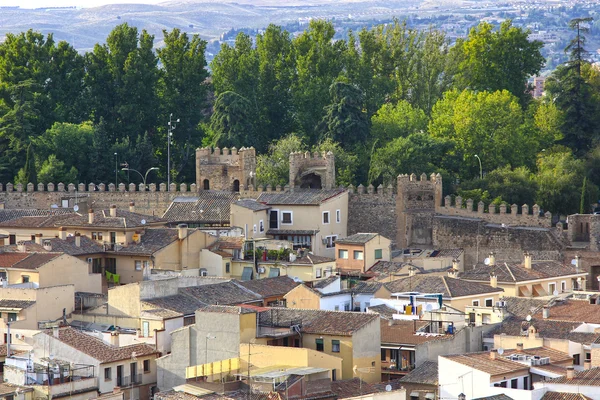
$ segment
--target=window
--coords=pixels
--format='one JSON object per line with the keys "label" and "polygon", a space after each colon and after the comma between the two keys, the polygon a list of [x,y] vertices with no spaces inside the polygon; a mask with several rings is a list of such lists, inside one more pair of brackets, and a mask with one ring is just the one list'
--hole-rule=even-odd
{"label": "window", "polygon": [[488,307],[493,307],[493,298],[486,298],[485,301],[485,306]]}
{"label": "window", "polygon": [[260,233],[264,232],[264,224],[263,220],[260,220],[259,223],[259,232],[262,232]]}
{"label": "window", "polygon": [[225,265],[225,271],[226,273],[230,273],[230,264],[228,261]]}
{"label": "window", "polygon": [[206,277],[207,276],[208,276],[207,270],[205,268],[201,268],[200,271],[200,276]]}
{"label": "window", "polygon": [[566,290],[566,281],[561,281],[561,292],[564,292],[562,293],[566,292],[567,288]]}
{"label": "window", "polygon": [[31,241],[35,241],[35,235],[31,235]]}
{"label": "window", "polygon": [[549,295],[554,295],[554,294],[556,291],[556,283],[549,283],[548,285],[548,289]]}
{"label": "window", "polygon": [[269,213],[269,229],[279,229],[279,210],[270,210]]}
{"label": "window", "polygon": [[208,179],[204,179],[203,182],[203,189],[206,190],[210,190],[210,184]]}
{"label": "window", "polygon": [[337,371],[336,369],[332,369],[332,381],[336,381],[337,377],[336,371]]}
{"label": "window", "polygon": [[387,359],[387,349],[381,349],[381,353],[380,360],[382,361],[386,361]]}
{"label": "window", "polygon": [[94,258],[92,261],[92,273],[100,273],[102,272],[102,268],[101,263],[102,259],[100,258]]}
{"label": "window", "polygon": [[585,360],[587,361],[591,361],[591,354],[590,352],[586,352],[585,355]]}
{"label": "window", "polygon": [[329,224],[330,222],[330,215],[329,211],[325,211],[322,216],[323,224]]}
{"label": "window", "polygon": [[479,307],[479,300],[473,300],[472,302],[472,306],[475,307]]}
{"label": "window", "polygon": [[104,377],[105,381],[111,380],[112,370],[112,368],[108,367],[106,368],[104,368]]}
{"label": "window", "polygon": [[529,377],[527,376],[525,377],[524,378],[524,389],[526,390],[530,390],[529,385]]}
{"label": "window", "polygon": [[339,305],[335,305],[334,307],[334,311],[339,311]]}
{"label": "window", "polygon": [[350,303],[348,302],[344,304],[344,311],[350,311]]}
{"label": "window", "polygon": [[332,352],[336,352],[339,353],[340,351],[340,341],[338,340],[332,340]]}
{"label": "window", "polygon": [[580,354],[574,354],[573,357],[573,365],[580,365]]}
{"label": "window", "polygon": [[140,271],[142,268],[142,261],[140,260],[135,260],[135,269],[136,271]]}
{"label": "window", "polygon": [[337,238],[337,235],[331,235],[325,237],[326,241],[326,246],[327,248],[331,248],[335,247],[335,242]]}
{"label": "window", "polygon": [[340,223],[341,221],[341,210],[336,210],[336,223]]}
{"label": "window", "polygon": [[292,224],[292,212],[290,211],[282,211],[281,216],[282,214],[282,218],[281,223],[284,224]]}
{"label": "window", "polygon": [[10,313],[9,311],[8,316],[8,322],[12,322],[17,320],[17,313]]}
{"label": "window", "polygon": [[30,281],[30,277],[27,275],[22,275],[22,283],[28,283]]}
{"label": "window", "polygon": [[324,351],[324,340],[322,339],[316,339],[316,350],[321,352]]}
{"label": "window", "polygon": [[16,235],[12,234],[10,234],[9,237],[9,244],[11,245],[15,245],[16,243]]}
{"label": "window", "polygon": [[321,278],[322,276],[322,268],[316,268],[315,273],[315,277],[317,278]]}
{"label": "window", "polygon": [[5,271],[0,271],[0,280],[4,281],[5,280],[7,279],[7,272]]}
{"label": "window", "polygon": [[146,373],[150,372],[150,360],[144,360],[143,363],[143,369],[144,373]]}
{"label": "window", "polygon": [[116,232],[110,232],[110,243],[116,243]]}
{"label": "window", "polygon": [[183,320],[184,326],[186,326],[190,325],[195,324],[195,315],[192,315],[188,316],[184,316],[184,322]]}
{"label": "window", "polygon": [[257,231],[257,227],[255,223],[253,226],[253,232],[256,233]]}
{"label": "window", "polygon": [[348,259],[348,250],[340,249],[338,252],[338,258],[343,259]]}
{"label": "window", "polygon": [[382,249],[375,249],[374,254],[375,259],[379,259],[378,260],[383,258]]}
{"label": "window", "polygon": [[353,254],[353,258],[356,260],[362,260],[364,259],[363,255],[363,251],[355,250],[354,250]]}

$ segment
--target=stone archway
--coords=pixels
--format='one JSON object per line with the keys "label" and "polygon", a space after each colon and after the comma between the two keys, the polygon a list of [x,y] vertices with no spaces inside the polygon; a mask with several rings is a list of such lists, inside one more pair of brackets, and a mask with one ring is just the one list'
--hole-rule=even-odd
{"label": "stone archway", "polygon": [[240,190],[240,181],[237,179],[236,178],[233,182],[233,191],[235,192],[239,192]]}
{"label": "stone archway", "polygon": [[205,190],[209,190],[210,188],[210,183],[208,179],[204,179],[203,182],[203,189]]}
{"label": "stone archway", "polygon": [[300,188],[305,189],[321,189],[322,187],[322,180],[320,175],[312,172],[301,176],[300,179]]}

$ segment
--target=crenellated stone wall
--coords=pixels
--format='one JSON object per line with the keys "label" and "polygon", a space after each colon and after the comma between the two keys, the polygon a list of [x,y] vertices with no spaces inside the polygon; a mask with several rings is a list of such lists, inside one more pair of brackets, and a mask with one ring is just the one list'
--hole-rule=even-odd
{"label": "crenellated stone wall", "polygon": [[335,187],[335,156],[331,151],[321,153],[317,151],[313,153],[307,152],[295,152],[290,154],[289,159],[289,184],[291,188],[316,188],[331,189]]}

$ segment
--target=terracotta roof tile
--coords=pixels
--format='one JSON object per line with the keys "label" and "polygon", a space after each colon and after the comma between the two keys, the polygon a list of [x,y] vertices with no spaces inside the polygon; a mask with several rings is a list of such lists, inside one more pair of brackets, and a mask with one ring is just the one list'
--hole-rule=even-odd
{"label": "terracotta roof tile", "polygon": [[27,257],[16,263],[11,266],[12,268],[21,269],[25,269],[34,270],[61,256],[63,253],[27,253]]}
{"label": "terracotta roof tile", "polygon": [[37,301],[25,300],[0,299],[0,308],[19,309],[24,309],[29,307],[35,304],[36,302]]}
{"label": "terracotta roof tile", "polygon": [[264,204],[252,199],[242,199],[232,204],[254,211],[259,211],[266,210],[270,209],[270,207]]}
{"label": "terracotta roof tile", "polygon": [[97,210],[94,214],[94,223],[89,225],[88,214],[73,213],[35,217],[23,217],[7,221],[0,223],[0,226],[9,227],[26,227],[30,228],[39,227],[59,227],[63,226],[80,227],[131,228],[146,226],[140,222],[144,219],[147,224],[160,223],[164,221],[160,218],[122,210],[117,210],[116,217],[110,217],[110,210]]}
{"label": "terracotta roof tile", "polygon": [[3,398],[7,398],[10,394],[15,394],[15,397],[18,397],[18,393],[24,393],[29,392],[34,390],[33,387],[21,386],[3,382],[4,383],[0,383],[0,396],[3,396]]}
{"label": "terracotta roof tile", "polygon": [[494,265],[479,265],[472,270],[460,274],[461,278],[467,280],[489,282],[491,272],[495,272],[499,282],[503,282],[510,283],[550,278],[564,276],[579,274],[584,274],[585,272],[577,269],[570,265],[565,265],[556,261],[533,261],[531,269],[525,268],[522,264],[501,262]]}
{"label": "terracotta roof tile", "polygon": [[422,364],[400,379],[401,382],[432,385],[438,386],[438,363],[434,361],[426,361],[422,363]]}
{"label": "terracotta roof tile", "polygon": [[326,277],[326,278],[315,281],[312,282],[312,287],[316,289],[323,289],[337,280],[340,279],[338,275],[331,275],[333,276]]}
{"label": "terracotta roof tile", "polygon": [[238,282],[238,284],[253,292],[258,294],[264,298],[276,296],[282,296],[286,294],[300,284],[287,276],[279,276],[281,277],[266,278],[257,280],[243,281]]}
{"label": "terracotta roof tile", "polygon": [[[157,351],[151,346],[144,344],[138,344],[120,347],[114,346],[106,343],[102,340],[69,327],[69,328],[60,328],[58,340],[79,351],[92,357],[102,363],[106,363],[130,359],[134,355],[138,357],[157,354]],[[43,331],[46,335],[53,336],[53,331]]]}
{"label": "terracotta roof tile", "polygon": [[350,398],[379,392],[378,388],[373,385],[366,382],[362,381],[358,378],[352,378],[352,379],[332,381],[331,384],[331,391],[336,395],[338,399]]}
{"label": "terracotta roof tile", "polygon": [[71,209],[53,209],[49,210],[29,209],[0,209],[0,222],[4,222],[28,216],[31,217],[35,216],[40,217],[44,217],[52,215],[59,215],[71,213]]}
{"label": "terracotta roof tile", "polygon": [[[600,305],[595,304],[591,304],[587,301],[581,300],[575,300],[569,299],[555,304],[549,308],[549,319],[563,321],[573,321],[600,324]],[[542,317],[542,311],[540,310],[535,316],[539,318]]]}
{"label": "terracotta roof tile", "polygon": [[[172,243],[178,241],[178,229],[174,228],[156,228],[154,229],[146,229],[144,233],[141,235],[139,243],[132,243],[125,247],[120,248],[117,252],[120,254],[151,255]],[[188,236],[196,231],[194,230],[188,230]]]}
{"label": "terracotta roof tile", "polygon": [[299,189],[292,192],[263,192],[256,201],[269,205],[318,205],[330,199],[338,196],[347,191],[344,189]]}
{"label": "terracotta roof tile", "polygon": [[378,314],[383,318],[388,319],[392,319],[394,314],[398,314],[398,311],[392,308],[385,304],[380,304],[382,305],[373,306],[369,306],[368,309],[370,313],[374,313]]}
{"label": "terracotta roof tile", "polygon": [[586,370],[580,371],[576,371],[573,379],[569,379],[565,376],[559,378],[549,379],[545,380],[547,384],[558,384],[580,386],[595,386],[600,388],[600,367],[596,367]]}
{"label": "terracotta roof tile", "polygon": [[480,294],[503,292],[502,288],[494,288],[488,285],[475,282],[471,282],[461,279],[457,279],[444,276],[432,276],[424,274],[419,274],[412,277],[404,278],[384,284],[387,289],[392,292],[410,292],[433,293],[441,293],[448,298],[468,296]]}
{"label": "terracotta roof tile", "polygon": [[501,323],[484,335],[487,337],[494,337],[494,335],[506,334],[512,336],[523,336],[531,325],[535,327],[540,337],[550,339],[562,339],[584,344],[592,344],[596,338],[600,337],[600,334],[577,332],[573,332],[582,322],[558,321],[547,319],[532,319],[529,323],[522,317],[511,316],[507,318]]}
{"label": "terracotta roof tile", "polygon": [[371,273],[375,275],[389,275],[404,274],[408,275],[408,270],[411,266],[418,269],[420,272],[420,269],[412,264],[403,262],[385,261],[380,260],[367,270],[367,273]]}
{"label": "terracotta roof tile", "polygon": [[542,398],[540,399],[543,400],[593,400],[591,398],[579,393],[571,393],[551,392],[546,392]]}
{"label": "terracotta roof tile", "polygon": [[207,305],[233,305],[247,303],[260,302],[263,298],[258,294],[253,292],[245,288],[236,282],[230,281],[226,282],[192,287],[180,288],[179,293],[196,300]]}
{"label": "terracotta roof tile", "polygon": [[0,268],[6,268],[10,267],[26,258],[31,254],[27,253],[22,253],[2,252],[4,253],[0,253]]}
{"label": "terracotta roof tile", "polygon": [[435,340],[437,340],[452,336],[440,335],[419,335],[414,332],[417,331],[429,325],[429,322],[423,321],[411,321],[389,320],[382,319],[380,323],[381,329],[381,342],[385,343],[403,345],[415,345]]}
{"label": "terracotta roof tile", "polygon": [[206,305],[206,304],[194,298],[191,298],[182,294],[143,300],[146,306],[147,305],[151,308],[165,309],[185,315],[193,314],[197,309]]}
{"label": "terracotta roof tile", "polygon": [[529,369],[529,366],[518,362],[509,360],[497,354],[495,359],[490,358],[490,352],[480,352],[478,353],[472,353],[453,355],[449,355],[439,356],[467,366],[472,368],[492,375],[503,374],[521,371],[528,373]]}
{"label": "terracotta roof tile", "polygon": [[195,197],[184,197],[176,198],[170,205],[162,217],[169,222],[174,223],[187,223],[206,224],[210,223],[217,224],[229,224],[230,218],[230,209],[231,203],[235,202],[239,196],[239,193],[219,191],[202,191]]}
{"label": "terracotta roof tile", "polygon": [[376,237],[379,234],[375,233],[358,233],[344,238],[338,239],[337,238],[336,243],[341,244],[365,244]]}
{"label": "terracotta roof tile", "polygon": [[549,303],[549,300],[543,300],[527,298],[517,297],[503,297],[502,300],[506,302],[506,310],[513,315],[525,318],[528,315],[533,315],[537,312],[545,305]]}

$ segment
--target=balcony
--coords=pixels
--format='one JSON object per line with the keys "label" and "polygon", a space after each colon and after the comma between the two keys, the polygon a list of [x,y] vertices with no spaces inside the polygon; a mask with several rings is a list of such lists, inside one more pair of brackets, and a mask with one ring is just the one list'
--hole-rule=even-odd
{"label": "balcony", "polygon": [[98,390],[98,381],[96,377],[86,378],[77,379],[75,378],[69,382],[49,385],[33,385],[37,391],[44,393],[45,397],[51,398],[78,393],[84,393]]}
{"label": "balcony", "polygon": [[126,388],[132,386],[140,385],[143,383],[142,374],[136,374],[136,375],[117,377],[117,386],[121,387],[122,388]]}

